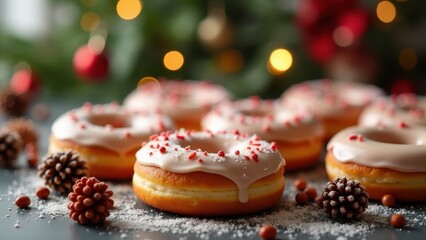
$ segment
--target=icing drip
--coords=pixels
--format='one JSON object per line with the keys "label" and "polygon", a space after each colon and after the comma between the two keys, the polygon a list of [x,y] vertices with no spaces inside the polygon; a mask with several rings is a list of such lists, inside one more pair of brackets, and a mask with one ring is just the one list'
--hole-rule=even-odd
{"label": "icing drip", "polygon": [[165,114],[173,118],[182,118],[182,119],[200,116],[210,109],[214,105],[222,101],[230,98],[229,94],[223,87],[204,81],[193,81],[189,80],[183,81],[164,80],[164,79],[160,81],[160,85],[156,84],[149,84],[143,85],[128,95],[124,101],[124,106],[131,111],[152,111],[159,110]]}
{"label": "icing drip", "polygon": [[285,102],[290,101],[299,102],[305,105],[321,117],[329,115],[342,115],[342,111],[354,111],[354,109],[361,109],[377,98],[383,95],[383,91],[373,85],[351,82],[341,82],[324,79],[312,80],[293,85],[283,94],[282,98]]}
{"label": "icing drip", "polygon": [[[186,132],[181,130],[173,133],[163,133],[162,135],[152,137],[150,142],[146,143],[136,154],[137,160],[140,164],[159,167],[170,172],[181,173],[185,173],[199,171],[221,175],[229,179],[235,183],[238,189],[238,198],[239,202],[244,203],[249,200],[248,193],[248,187],[254,182],[266,176],[276,173],[279,169],[285,165],[285,161],[280,154],[270,143],[260,140],[255,136],[249,137],[245,134],[233,133],[218,133],[214,134],[207,132]],[[187,143],[191,144],[191,147],[182,147]],[[192,149],[192,146],[203,146],[197,149]]]}
{"label": "icing drip", "polygon": [[116,104],[94,105],[87,103],[80,108],[69,111],[60,116],[52,125],[52,135],[59,140],[70,140],[78,144],[89,146],[97,146],[106,148],[115,152],[120,155],[124,155],[129,151],[138,147],[142,141],[148,140],[149,136],[157,132],[174,127],[170,119],[160,114],[154,114],[130,113],[125,110]]}
{"label": "icing drip", "polygon": [[220,104],[206,115],[202,120],[202,127],[211,131],[216,132],[224,130],[231,131],[235,129],[251,134],[255,134],[264,139],[270,141],[278,141],[297,142],[312,139],[323,135],[323,128],[319,121],[315,118],[311,112],[299,104],[294,103],[283,104],[270,100],[261,100],[255,97],[250,98],[233,102],[225,102]]}
{"label": "icing drip", "polygon": [[340,132],[333,137],[328,144],[328,150],[333,153],[337,160],[343,162],[350,162],[365,166],[377,168],[386,168],[404,172],[426,172],[426,166],[425,162],[426,156],[426,128],[405,127],[395,128],[385,127],[381,128],[365,127],[351,127]]}
{"label": "icing drip", "polygon": [[365,109],[361,115],[359,120],[359,124],[363,126],[397,126],[400,122],[404,122],[410,125],[426,126],[426,99],[423,97],[419,97],[414,95],[408,94],[403,94],[396,97],[390,98],[383,98],[378,100],[373,104],[369,106]]}

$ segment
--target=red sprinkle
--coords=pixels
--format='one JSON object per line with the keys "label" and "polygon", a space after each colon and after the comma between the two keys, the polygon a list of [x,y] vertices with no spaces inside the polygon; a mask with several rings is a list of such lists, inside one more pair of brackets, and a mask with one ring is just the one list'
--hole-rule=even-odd
{"label": "red sprinkle", "polygon": [[197,153],[196,152],[192,152],[188,157],[188,159],[193,159],[196,155]]}
{"label": "red sprinkle", "polygon": [[87,102],[83,104],[83,108],[85,111],[90,112],[92,109],[92,104]]}
{"label": "red sprinkle", "polygon": [[360,142],[364,141],[364,139],[363,135],[358,135],[358,141]]}
{"label": "red sprinkle", "polygon": [[86,129],[86,125],[82,123],[83,124],[81,124],[78,126],[82,129]]}
{"label": "red sprinkle", "polygon": [[185,140],[185,137],[181,135],[176,135],[177,139],[181,140]]}
{"label": "red sprinkle", "polygon": [[408,128],[409,126],[406,122],[402,121],[398,123],[398,127],[401,128]]}
{"label": "red sprinkle", "polygon": [[249,157],[245,155],[244,154],[244,158],[247,160],[250,160],[250,157]]}
{"label": "red sprinkle", "polygon": [[266,132],[272,131],[271,130],[271,129],[269,125],[270,124],[266,124],[262,126],[262,130]]}
{"label": "red sprinkle", "polygon": [[153,134],[155,135],[152,135],[148,138],[151,140],[157,140],[158,138],[158,134]]}
{"label": "red sprinkle", "polygon": [[130,132],[126,131],[124,133],[125,138],[130,138],[131,136]]}
{"label": "red sprinkle", "polygon": [[153,154],[153,152],[149,152],[149,155],[152,156]]}
{"label": "red sprinkle", "polygon": [[233,133],[235,135],[240,135],[240,132],[238,130],[234,130]]}
{"label": "red sprinkle", "polygon": [[238,150],[237,150],[233,153],[236,155],[240,155],[240,151]]}
{"label": "red sprinkle", "polygon": [[161,153],[165,153],[166,152],[166,148],[163,146],[162,147],[161,146],[159,150]]}
{"label": "red sprinkle", "polygon": [[275,142],[271,142],[271,143],[270,147],[272,151],[276,151],[277,149],[277,143]]}
{"label": "red sprinkle", "polygon": [[225,156],[225,154],[223,150],[219,150],[221,151],[218,151],[217,155],[218,153],[218,156],[223,157]]}
{"label": "red sprinkle", "polygon": [[357,140],[358,138],[358,136],[354,134],[352,134],[348,136],[348,140],[353,141]]}
{"label": "red sprinkle", "polygon": [[208,152],[206,151],[205,151],[202,153],[206,156],[208,156]]}
{"label": "red sprinkle", "polygon": [[201,163],[204,161],[202,159],[198,159],[198,162]]}
{"label": "red sprinkle", "polygon": [[252,153],[252,159],[256,161],[257,163],[258,159],[258,155],[254,153],[253,155]]}

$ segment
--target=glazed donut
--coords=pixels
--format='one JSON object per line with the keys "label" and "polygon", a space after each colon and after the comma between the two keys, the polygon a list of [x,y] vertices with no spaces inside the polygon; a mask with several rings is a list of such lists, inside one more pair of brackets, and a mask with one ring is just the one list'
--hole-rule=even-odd
{"label": "glazed donut", "polygon": [[207,114],[202,120],[202,128],[213,132],[226,131],[231,132],[235,130],[250,134],[255,134],[264,140],[277,143],[278,149],[286,160],[286,170],[289,171],[308,167],[317,163],[323,150],[323,129],[321,123],[304,107],[294,103],[283,104],[270,100],[263,100],[255,96],[250,98],[231,102],[225,102],[220,104]]}
{"label": "glazed donut", "polygon": [[65,113],[55,120],[52,126],[48,150],[50,153],[69,149],[73,149],[79,153],[81,158],[85,160],[89,171],[89,175],[103,179],[130,179],[133,174],[133,165],[135,161],[135,153],[140,148],[142,141],[148,141],[150,135],[168,129],[172,129],[173,125],[170,119],[159,114],[145,113],[130,113],[117,104],[94,105],[87,103],[80,108],[69,111]]}
{"label": "glazed donut", "polygon": [[426,109],[426,98],[410,94],[403,94],[399,95],[380,99],[375,102],[366,108],[362,113],[359,120],[359,125],[366,126],[375,126],[379,127],[384,126],[397,126],[401,124],[405,124],[426,127],[426,117],[425,113]]}
{"label": "glazed donut", "polygon": [[210,108],[221,101],[231,99],[228,93],[223,87],[211,83],[207,81],[190,81],[192,80],[180,81],[168,80],[162,79],[159,84],[152,82],[142,85],[128,95],[123,102],[124,106],[131,111],[154,111],[159,110],[173,120],[177,128],[183,128],[187,129],[200,130],[200,121],[202,116],[210,110]]}
{"label": "glazed donut", "polygon": [[187,131],[182,130],[171,133],[163,133],[154,137],[137,152],[136,156],[137,160],[134,166],[133,189],[139,199],[149,205],[159,209],[184,215],[199,216],[213,216],[236,215],[255,212],[270,208],[277,204],[281,197],[285,186],[284,173],[285,162],[273,143],[269,143],[261,140],[256,136],[249,137],[244,134],[219,133]]}
{"label": "glazed donut", "polygon": [[412,128],[404,126],[396,127],[384,127],[382,128],[357,126],[346,129],[340,132],[332,138],[328,144],[328,152],[326,156],[326,170],[330,179],[337,177],[346,176],[350,178],[358,179],[366,188],[369,193],[371,198],[375,200],[381,200],[382,196],[386,194],[390,194],[394,196],[397,201],[406,201],[410,202],[419,201],[426,201],[426,166],[425,162],[426,156],[426,128]]}
{"label": "glazed donut", "polygon": [[295,101],[303,104],[313,111],[322,122],[324,126],[326,134],[326,139],[330,139],[334,134],[343,129],[350,126],[356,125],[363,108],[377,98],[383,95],[383,91],[374,86],[360,83],[350,82],[335,82],[325,79],[302,82],[293,86],[283,93],[282,98],[283,102],[290,101]]}

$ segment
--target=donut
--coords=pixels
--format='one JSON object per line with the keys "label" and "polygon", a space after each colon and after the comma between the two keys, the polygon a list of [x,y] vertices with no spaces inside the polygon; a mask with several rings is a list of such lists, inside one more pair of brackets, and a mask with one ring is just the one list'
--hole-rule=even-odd
{"label": "donut", "polygon": [[278,149],[286,160],[286,171],[297,170],[311,166],[317,163],[323,150],[323,127],[317,118],[304,107],[294,103],[281,104],[277,101],[269,100],[262,100],[257,97],[252,97],[246,99],[230,102],[221,103],[206,115],[202,120],[202,128],[213,132],[236,130],[250,134],[256,134],[262,139],[277,143]]}
{"label": "donut", "polygon": [[207,81],[194,81],[190,80],[180,81],[161,79],[159,83],[150,82],[142,85],[128,95],[125,99],[123,105],[131,111],[160,111],[171,118],[174,122],[177,128],[183,128],[187,129],[200,130],[200,123],[201,117],[211,109],[211,107],[224,100],[231,99],[228,93],[223,87],[211,83]]}
{"label": "donut", "polygon": [[150,113],[131,113],[115,103],[110,104],[94,105],[86,102],[82,107],[68,111],[55,120],[52,126],[49,141],[48,153],[72,149],[76,151],[80,154],[81,159],[85,160],[88,168],[89,175],[103,179],[131,179],[133,172],[133,165],[135,161],[135,153],[140,148],[142,141],[148,141],[151,134],[174,128],[171,120],[163,115]]}
{"label": "donut", "polygon": [[426,98],[410,94],[403,94],[395,96],[383,98],[376,101],[364,109],[359,119],[359,125],[364,126],[380,127],[381,126],[396,126],[404,124],[426,127],[426,117],[425,113],[426,109]]}
{"label": "donut", "polygon": [[356,125],[359,117],[363,109],[375,99],[383,95],[383,91],[374,86],[360,83],[350,82],[343,82],[333,81],[326,79],[306,81],[292,86],[284,92],[281,98],[284,101],[295,101],[303,104],[313,111],[322,122],[325,129],[325,136],[327,140],[339,131],[350,126]]}
{"label": "donut", "polygon": [[386,194],[390,194],[394,196],[397,201],[408,202],[426,201],[426,128],[401,126],[397,127],[370,127],[356,126],[344,130],[335,135],[330,141],[327,146],[326,165],[326,172],[330,179],[337,177],[346,176],[350,178],[358,179],[366,188],[369,193],[371,198],[375,200],[381,200],[382,196]]}
{"label": "donut", "polygon": [[143,202],[153,207],[166,211],[184,215],[197,216],[221,216],[247,214],[264,210],[275,206],[281,197],[285,186],[284,174],[285,162],[274,144],[261,140],[256,136],[250,136],[238,133],[214,133],[203,131],[186,131],[182,129],[175,132],[168,132],[153,136],[136,154],[136,161],[134,165],[133,188],[136,195]]}

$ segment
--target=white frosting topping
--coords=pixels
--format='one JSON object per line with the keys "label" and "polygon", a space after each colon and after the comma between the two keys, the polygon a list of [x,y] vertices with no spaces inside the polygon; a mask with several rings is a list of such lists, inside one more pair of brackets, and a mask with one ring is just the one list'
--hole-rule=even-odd
{"label": "white frosting topping", "polygon": [[345,129],[334,136],[330,141],[327,148],[332,152],[337,160],[343,162],[350,162],[365,166],[377,168],[386,168],[404,172],[426,172],[426,128],[421,127],[413,128],[404,126],[396,127],[385,127],[381,128],[357,126]]}
{"label": "white frosting topping", "polygon": [[393,97],[389,97],[380,99],[366,108],[361,115],[358,123],[363,126],[397,126],[403,123],[414,126],[414,125],[426,127],[426,98],[408,94],[404,94]]}
{"label": "white frosting topping", "polygon": [[226,130],[227,131],[238,130],[250,134],[256,134],[261,138],[270,141],[278,141],[297,142],[312,139],[323,135],[323,128],[321,124],[313,115],[309,110],[299,104],[279,104],[278,102],[270,100],[261,100],[257,97],[253,97],[248,99],[240,100],[233,102],[225,102],[220,104],[206,115],[202,120],[201,124],[203,129],[215,132]]}
{"label": "white frosting topping", "polygon": [[164,133],[158,136],[151,137],[151,141],[144,145],[136,154],[137,160],[140,164],[159,167],[167,171],[178,173],[185,173],[199,171],[221,175],[229,179],[235,183],[239,191],[238,200],[242,203],[248,202],[248,187],[256,181],[266,176],[276,173],[286,163],[276,148],[276,144],[260,140],[257,136],[248,136],[244,134],[218,133],[214,134],[210,132],[191,132],[182,130],[171,133]]}
{"label": "white frosting topping", "polygon": [[143,141],[147,141],[152,134],[169,129],[174,128],[171,120],[165,116],[153,113],[130,113],[117,104],[93,105],[86,103],[83,107],[69,111],[61,115],[52,125],[52,133],[55,138],[62,140],[69,140],[82,145],[103,147],[116,152],[120,155],[124,155],[129,151],[138,147]]}
{"label": "white frosting topping", "polygon": [[124,101],[124,106],[131,111],[155,111],[159,110],[165,114],[173,118],[198,118],[216,104],[224,100],[229,100],[230,97],[227,91],[222,87],[206,81],[194,81],[188,80],[184,81],[162,80],[161,79],[160,84],[156,83],[149,83],[142,85],[128,95]]}
{"label": "white frosting topping", "polygon": [[350,82],[333,81],[325,79],[318,80],[312,80],[293,85],[286,91],[284,93],[282,97],[283,101],[294,101],[304,104],[320,117],[338,115],[344,115],[344,111],[353,111],[353,109],[361,109],[379,97],[383,95],[383,91],[375,86],[360,83]]}

